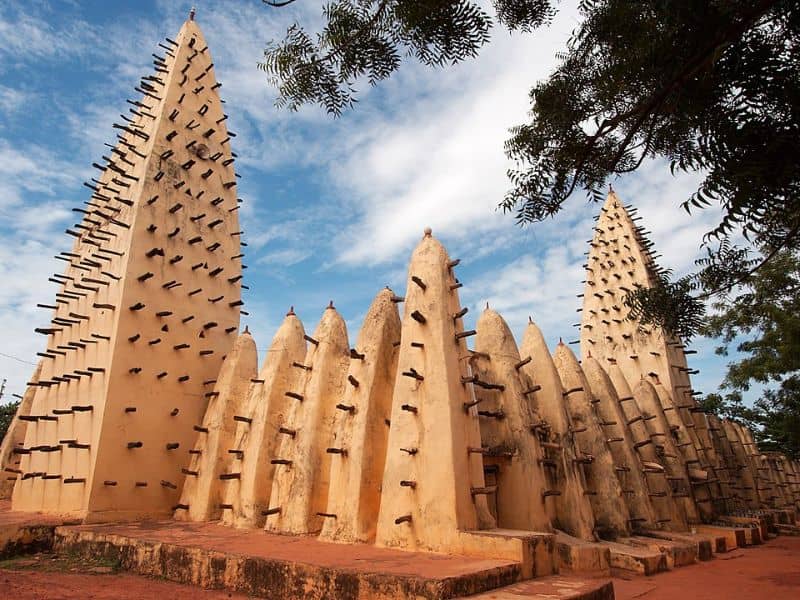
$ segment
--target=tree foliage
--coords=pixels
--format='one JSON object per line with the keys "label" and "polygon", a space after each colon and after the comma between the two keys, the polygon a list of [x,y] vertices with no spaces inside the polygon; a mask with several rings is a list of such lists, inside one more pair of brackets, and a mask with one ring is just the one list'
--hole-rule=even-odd
{"label": "tree foliage", "polygon": [[[646,159],[667,159],[673,171],[698,172],[704,176],[698,190],[681,204],[689,213],[715,205],[722,207],[722,219],[701,241],[707,253],[695,272],[674,282],[668,273],[656,279],[653,290],[640,290],[628,300],[637,317],[685,338],[696,334],[704,316],[704,301],[745,281],[757,267],[750,252],[732,242],[743,235],[753,245],[776,251],[798,240],[800,178],[796,158],[800,153],[800,4],[793,0],[581,0],[581,18],[553,74],[532,87],[530,121],[512,128],[505,150],[516,166],[508,171],[511,188],[498,204],[524,226],[555,216],[577,190],[598,202],[610,180],[636,170]],[[356,102],[356,84],[362,79],[373,85],[396,72],[405,56],[435,67],[472,58],[488,40],[493,19],[477,3],[467,0],[333,0],[324,7],[325,27],[313,38],[298,23],[289,28],[284,39],[268,46],[262,66],[279,90],[278,105],[295,109],[306,103],[318,103],[335,116]],[[549,22],[558,3],[544,0],[493,0],[496,19],[508,29],[529,32]]]}
{"label": "tree foliage", "polygon": [[16,411],[19,405],[19,401],[0,405],[0,441],[3,440],[10,425],[16,413]]}
{"label": "tree foliage", "polygon": [[[715,305],[717,312],[708,319],[702,332],[722,340],[716,352],[725,357],[732,348],[743,354],[742,358],[730,363],[719,393],[706,396],[704,407],[745,423],[755,431],[761,448],[779,450],[789,455],[800,458],[800,252],[796,249],[779,251],[751,277],[740,295],[726,301],[720,300]],[[751,409],[743,403],[742,392],[749,390],[754,383],[768,386]]]}

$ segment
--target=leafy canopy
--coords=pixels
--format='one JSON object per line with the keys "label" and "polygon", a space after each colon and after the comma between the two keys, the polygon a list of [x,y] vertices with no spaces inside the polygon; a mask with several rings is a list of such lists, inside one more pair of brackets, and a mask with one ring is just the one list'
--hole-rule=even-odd
{"label": "leafy canopy", "polygon": [[[796,458],[800,458],[800,251],[793,249],[779,252],[752,276],[743,292],[734,298],[715,302],[716,313],[709,318],[703,329],[704,334],[720,338],[721,343],[715,352],[726,357],[733,346],[744,357],[730,363],[719,394],[711,394],[705,398],[704,407],[744,422],[754,430],[760,447],[765,450],[778,450]],[[742,402],[742,394],[755,383],[769,386],[751,409]]]}
{"label": "leafy canopy", "polygon": [[[765,258],[797,241],[800,225],[798,157],[800,153],[800,3],[794,0],[583,0],[580,4],[581,19],[551,76],[532,87],[530,121],[512,128],[505,150],[516,166],[508,171],[511,187],[499,204],[523,226],[555,216],[577,190],[598,202],[611,179],[636,170],[647,158],[667,159],[673,171],[698,172],[704,176],[698,190],[681,204],[688,212],[719,204],[723,219],[700,241],[706,252],[695,272],[676,281],[665,271],[652,289],[638,289],[628,298],[633,317],[687,338],[697,333],[704,316],[704,301],[745,282],[761,265],[747,248],[747,242],[766,249]],[[315,37],[296,24],[289,28],[284,39],[268,45],[261,66],[278,88],[277,104],[295,110],[303,104],[319,104],[336,117],[357,101],[356,83],[363,80],[374,86],[398,69],[404,57],[437,67],[474,57],[489,38],[493,21],[478,2],[466,0],[330,0],[323,9],[325,25]],[[543,0],[493,0],[496,20],[510,30],[530,32],[552,20],[557,2]],[[743,248],[733,241],[746,238]]]}
{"label": "leafy canopy", "polygon": [[16,413],[19,401],[0,405],[0,441],[2,441]]}

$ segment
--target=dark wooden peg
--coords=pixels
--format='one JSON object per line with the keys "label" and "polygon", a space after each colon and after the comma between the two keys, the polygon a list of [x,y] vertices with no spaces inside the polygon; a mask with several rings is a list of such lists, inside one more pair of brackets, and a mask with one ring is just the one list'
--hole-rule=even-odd
{"label": "dark wooden peg", "polygon": [[422,280],[422,279],[417,276],[412,276],[411,279],[414,283],[424,291],[426,290],[427,286]]}

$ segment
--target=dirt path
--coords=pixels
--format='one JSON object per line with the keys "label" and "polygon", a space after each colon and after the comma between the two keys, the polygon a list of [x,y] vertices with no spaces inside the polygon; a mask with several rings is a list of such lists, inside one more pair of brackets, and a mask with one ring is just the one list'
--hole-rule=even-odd
{"label": "dirt path", "polygon": [[700,563],[651,577],[613,578],[616,600],[786,600],[800,598],[800,537],[781,536],[755,548],[738,549],[726,554],[717,554],[714,560]]}

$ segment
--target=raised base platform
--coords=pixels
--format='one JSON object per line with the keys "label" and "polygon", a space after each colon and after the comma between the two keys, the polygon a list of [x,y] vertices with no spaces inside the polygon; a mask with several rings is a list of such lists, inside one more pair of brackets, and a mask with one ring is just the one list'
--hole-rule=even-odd
{"label": "raised base platform", "polygon": [[10,507],[10,501],[0,500],[0,559],[20,554],[46,550],[52,546],[54,528],[65,523],[64,518],[38,513],[11,512]]}
{"label": "raised base platform", "polygon": [[644,536],[658,539],[671,541],[694,546],[696,549],[696,559],[703,561],[712,560],[718,540],[714,539],[707,535],[655,530],[651,531],[643,531]]}
{"label": "raised base platform", "polygon": [[744,531],[745,539],[745,545],[755,545],[762,544],[767,538],[767,529],[768,525],[764,519],[755,517],[739,517],[723,516],[718,519],[720,522],[728,525],[741,527]]}
{"label": "raised base platform", "polygon": [[800,526],[787,524],[780,524],[780,523],[775,526],[777,530],[780,535],[789,535],[796,536],[800,535]]}
{"label": "raised base platform", "polygon": [[562,532],[556,532],[556,551],[560,572],[567,571],[577,573],[604,576],[610,575],[611,560],[609,547],[600,543],[588,542],[574,537]]}
{"label": "raised base platform", "polygon": [[118,562],[124,570],[206,588],[225,589],[269,598],[302,599],[310,597],[349,599],[444,599],[484,592],[520,581],[520,563],[467,557],[396,551],[365,545],[344,545],[321,542],[315,538],[274,535],[257,530],[236,530],[214,523],[153,522],[115,525],[86,525],[56,528],[54,549],[58,553],[64,552]]}
{"label": "raised base platform", "polygon": [[728,552],[740,547],[746,546],[746,538],[744,528],[731,526],[718,526],[701,524],[694,526],[698,533],[708,535],[716,540],[716,545],[715,552]]}
{"label": "raised base platform", "polygon": [[609,549],[610,555],[610,565],[613,570],[626,571],[643,575],[650,575],[667,570],[667,559],[663,552],[651,549],[645,546],[635,546],[623,543],[624,539],[619,542],[601,542],[601,544]]}
{"label": "raised base platform", "polygon": [[623,543],[638,547],[645,547],[657,552],[661,552],[665,556],[667,568],[671,569],[692,564],[697,561],[698,549],[696,544],[680,541],[643,536],[631,536],[631,537],[619,540]]}
{"label": "raised base platform", "polygon": [[579,579],[572,577],[551,576],[522,582],[479,595],[469,597],[469,600],[523,600],[527,598],[534,600],[614,600],[615,596],[612,582],[607,579]]}

